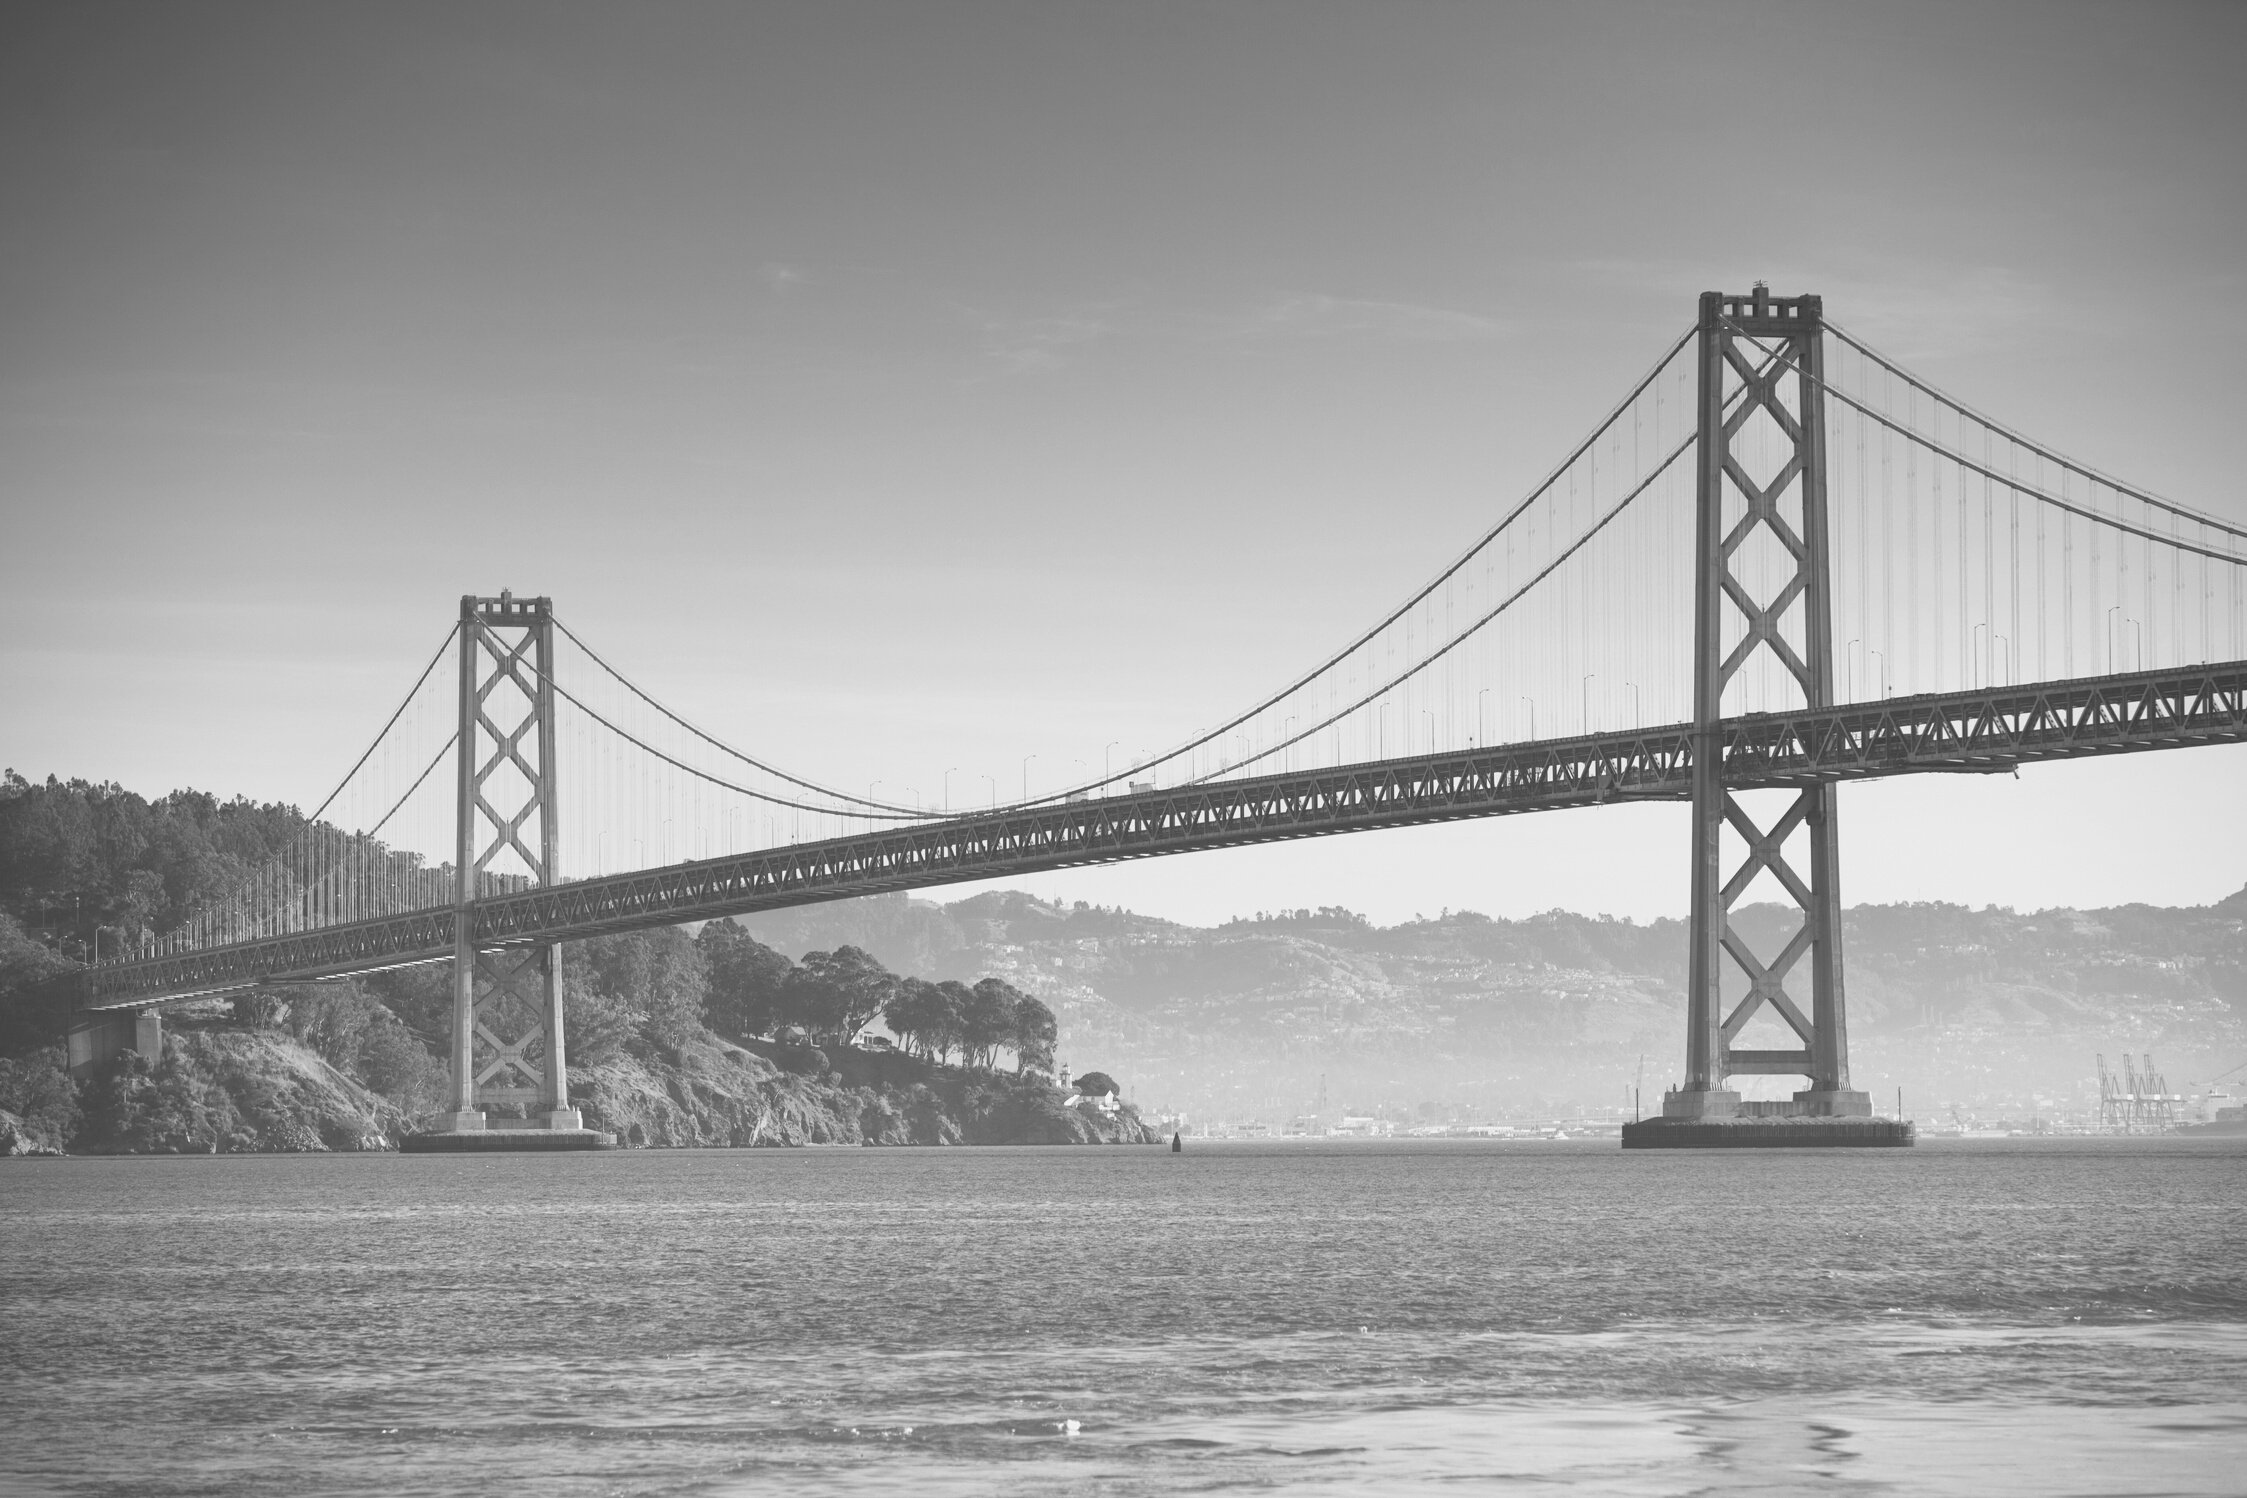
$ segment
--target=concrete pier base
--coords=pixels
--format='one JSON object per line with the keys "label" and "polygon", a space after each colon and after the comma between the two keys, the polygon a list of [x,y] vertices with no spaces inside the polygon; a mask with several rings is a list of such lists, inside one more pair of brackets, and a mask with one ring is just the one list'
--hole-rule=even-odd
{"label": "concrete pier base", "polygon": [[1911,1122],[1863,1116],[1806,1115],[1807,1113],[1688,1118],[1668,1117],[1644,1120],[1623,1126],[1621,1143],[1623,1149],[1793,1148],[1838,1147],[1860,1148],[1909,1147],[1915,1143],[1915,1127]]}
{"label": "concrete pier base", "polygon": [[533,1127],[527,1128],[488,1128],[406,1135],[399,1142],[401,1153],[565,1152],[613,1149],[617,1142],[613,1134],[590,1129]]}
{"label": "concrete pier base", "polygon": [[69,1076],[80,1081],[92,1076],[97,1068],[128,1051],[135,1051],[152,1063],[162,1056],[162,1021],[160,1011],[153,1008],[138,1011],[120,1010],[85,1015],[74,1022],[66,1036],[66,1060]]}
{"label": "concrete pier base", "polygon": [[1698,1090],[1673,1090],[1663,1097],[1663,1118],[1671,1120],[1685,1120],[1709,1118],[1730,1118],[1738,1111],[1740,1104],[1739,1093],[1725,1089],[1702,1089]]}

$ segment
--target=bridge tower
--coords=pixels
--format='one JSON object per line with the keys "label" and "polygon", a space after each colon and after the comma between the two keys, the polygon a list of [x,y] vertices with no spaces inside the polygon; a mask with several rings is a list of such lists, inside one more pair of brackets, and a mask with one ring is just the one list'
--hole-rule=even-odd
{"label": "bridge tower", "polygon": [[549,943],[480,948],[474,940],[474,905],[479,898],[557,881],[558,857],[553,615],[549,598],[519,599],[504,591],[496,598],[462,597],[459,627],[456,891],[454,925],[454,1001],[449,1063],[449,1107],[438,1127],[456,1133],[484,1130],[488,1104],[520,1106],[534,1123],[550,1129],[582,1130],[582,1117],[568,1102],[562,988],[557,948]]}
{"label": "bridge tower", "polygon": [[[1724,782],[1722,710],[1726,689],[1760,652],[1772,659],[1802,700],[1773,706],[1834,706],[1822,349],[1822,302],[1818,296],[1773,297],[1760,282],[1749,295],[1703,293],[1699,308],[1695,671],[1688,1033],[1685,1083],[1664,1100],[1666,1119],[1717,1119],[1737,1116],[1743,1108],[1728,1080],[1739,1075],[1803,1075],[1809,1083],[1788,1105],[1751,1105],[1756,1112],[1829,1117],[1870,1115],[1870,1097],[1849,1084],[1838,872],[1836,785],[1829,781],[1803,789],[1769,825],[1760,824]],[[1759,955],[1730,924],[1733,904],[1767,871],[1801,911],[1801,926],[1779,952]],[[1768,1007],[1801,1042],[1797,1049],[1734,1049],[1741,1028]],[[1747,980],[1744,995],[1727,1015],[1722,994],[1728,964]],[[1742,840],[1745,855],[1726,872],[1722,834],[1728,826]],[[1807,862],[1790,863],[1786,845],[1805,833]],[[1766,567],[1742,569],[1749,548],[1761,548]],[[1768,580],[1762,598],[1751,591],[1751,570]],[[1807,986],[1808,1012],[1797,999]]]}

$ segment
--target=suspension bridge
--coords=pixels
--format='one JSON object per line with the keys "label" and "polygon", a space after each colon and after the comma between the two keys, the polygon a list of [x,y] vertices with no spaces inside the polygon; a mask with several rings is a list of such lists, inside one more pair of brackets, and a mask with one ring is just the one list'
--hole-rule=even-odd
{"label": "suspension bridge", "polygon": [[[449,959],[455,976],[447,1130],[476,1132],[496,1108],[556,1130],[582,1126],[569,1101],[558,943],[609,933],[891,891],[1269,841],[1654,798],[1691,806],[1691,905],[1684,1085],[1663,1100],[1666,1121],[1696,1128],[1752,1114],[1864,1119],[1870,1100],[1849,1083],[1836,788],[1846,780],[1923,773],[2002,773],[2047,760],[2247,741],[2247,524],[2154,495],[2065,456],[1930,384],[1827,319],[1818,296],[1773,296],[1760,284],[1750,294],[1704,294],[1696,320],[1547,476],[1420,589],[1309,669],[1212,728],[1094,779],[956,814],[857,794],[781,767],[711,735],[614,668],[539,598],[473,597],[382,731],[291,841],[180,923],[79,973],[73,1066],[151,1045],[162,1007],[253,989]],[[1730,924],[1733,908],[1776,894],[1801,914],[1778,951],[1755,951]],[[1802,1076],[1792,1102],[1743,1105],[1730,1077]]]}

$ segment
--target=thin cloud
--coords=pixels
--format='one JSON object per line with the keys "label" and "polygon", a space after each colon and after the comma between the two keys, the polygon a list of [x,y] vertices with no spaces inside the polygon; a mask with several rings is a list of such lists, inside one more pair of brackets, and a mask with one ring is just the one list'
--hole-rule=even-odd
{"label": "thin cloud", "polygon": [[1477,342],[1505,338],[1512,332],[1511,324],[1480,314],[1410,302],[1329,296],[1322,294],[1288,294],[1269,302],[1249,319],[1240,332],[1284,336],[1370,339],[1396,342],[1437,343]]}
{"label": "thin cloud", "polygon": [[1107,319],[1084,311],[1042,317],[1014,319],[985,319],[982,330],[985,352],[993,359],[1009,368],[1025,372],[1056,369],[1070,362],[1088,346],[1110,336],[1115,326]]}
{"label": "thin cloud", "polygon": [[784,296],[790,294],[809,279],[808,275],[801,267],[784,262],[768,261],[757,266],[757,276],[773,294]]}
{"label": "thin cloud", "polygon": [[1652,297],[1675,306],[1680,324],[1693,320],[1699,291],[1744,291],[1760,276],[1776,294],[1815,293],[1822,295],[1827,316],[1899,359],[1935,361],[2019,343],[2023,329],[2088,331],[2051,287],[2001,266],[1930,267],[1906,277],[1833,264],[1812,268],[1784,263],[1716,275],[1701,261],[1602,258],[1573,261],[1567,268],[1577,279],[1607,290],[1625,289],[1638,306]]}

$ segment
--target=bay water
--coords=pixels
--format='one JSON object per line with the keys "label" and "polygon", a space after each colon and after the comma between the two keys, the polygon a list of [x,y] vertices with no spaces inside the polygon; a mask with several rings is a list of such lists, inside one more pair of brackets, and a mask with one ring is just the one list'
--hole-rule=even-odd
{"label": "bay water", "polygon": [[2247,1141],[2170,1138],[1929,1141],[1910,1151],[1621,1152],[1611,1141],[1285,1141],[1162,1148],[822,1149],[452,1157],[382,1155],[33,1160],[0,1163],[0,1492],[31,1494],[720,1494],[1558,1493],[2235,1494],[2247,1492]]}

